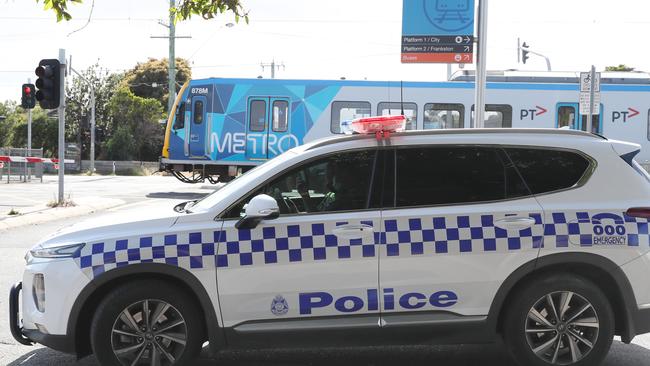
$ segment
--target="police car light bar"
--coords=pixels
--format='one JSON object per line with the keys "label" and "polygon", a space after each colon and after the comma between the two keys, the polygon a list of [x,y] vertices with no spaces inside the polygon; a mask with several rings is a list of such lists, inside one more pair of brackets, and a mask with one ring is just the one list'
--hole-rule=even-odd
{"label": "police car light bar", "polygon": [[351,122],[351,129],[355,132],[361,134],[370,134],[374,133],[379,141],[382,137],[386,138],[390,137],[390,132],[399,132],[404,131],[406,118],[404,115],[397,115],[395,116],[386,116],[368,117],[356,119]]}

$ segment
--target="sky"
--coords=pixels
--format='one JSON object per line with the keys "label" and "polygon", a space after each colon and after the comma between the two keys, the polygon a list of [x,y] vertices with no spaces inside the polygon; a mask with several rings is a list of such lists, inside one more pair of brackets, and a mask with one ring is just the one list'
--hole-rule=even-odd
{"label": "sky", "polygon": [[[177,36],[192,36],[176,40],[176,56],[191,60],[193,78],[216,77],[270,77],[270,70],[259,65],[273,61],[285,65],[276,72],[276,78],[322,79],[435,81],[445,80],[447,69],[445,64],[400,64],[402,0],[240,0],[249,13],[250,23],[240,22],[231,27],[225,25],[235,21],[231,15],[224,15],[208,21],[197,17],[177,23]],[[57,23],[53,12],[43,10],[43,5],[32,0],[0,0],[0,100],[20,100],[20,84],[35,80],[34,69],[42,58],[57,58],[61,47],[72,60],[72,67],[80,71],[96,63],[112,72],[125,71],[150,58],[168,57],[168,39],[154,39],[150,36],[167,36],[168,30],[158,22],[168,23],[169,0],[83,0],[83,4],[69,4],[72,21]],[[517,63],[517,37],[528,43],[533,50],[549,57],[554,71],[588,71],[593,63],[599,71],[609,65],[627,64],[639,70],[650,71],[650,52],[645,36],[650,30],[650,1],[620,0],[616,2],[595,0],[490,0],[488,13],[487,66],[488,70],[546,70],[545,60],[532,55],[526,65]]]}

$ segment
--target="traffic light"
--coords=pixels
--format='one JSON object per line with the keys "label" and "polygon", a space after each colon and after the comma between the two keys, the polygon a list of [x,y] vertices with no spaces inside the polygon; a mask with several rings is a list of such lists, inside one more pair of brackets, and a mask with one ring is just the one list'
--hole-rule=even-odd
{"label": "traffic light", "polygon": [[526,62],[529,57],[528,53],[529,53],[528,49],[529,47],[526,42],[524,42],[521,47],[521,55],[523,64],[526,64]]}
{"label": "traffic light", "polygon": [[22,108],[26,109],[30,109],[34,108],[36,103],[35,93],[35,86],[32,84],[23,84],[22,87],[22,91],[21,104]]}
{"label": "traffic light", "polygon": [[54,59],[44,59],[39,62],[39,66],[36,68],[35,73],[38,78],[36,81],[36,86],[38,90],[35,95],[37,101],[39,101],[39,105],[44,109],[53,109],[58,108],[60,101],[60,87],[61,73],[59,60]]}

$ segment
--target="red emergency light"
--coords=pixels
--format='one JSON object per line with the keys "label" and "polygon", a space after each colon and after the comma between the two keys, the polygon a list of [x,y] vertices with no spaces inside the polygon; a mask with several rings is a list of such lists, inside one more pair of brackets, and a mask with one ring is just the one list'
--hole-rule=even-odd
{"label": "red emergency light", "polygon": [[383,116],[359,118],[351,122],[351,127],[353,131],[362,134],[369,134],[374,133],[379,141],[382,137],[386,138],[390,137],[390,132],[400,132],[404,130],[406,118],[404,115],[398,115],[394,116]]}

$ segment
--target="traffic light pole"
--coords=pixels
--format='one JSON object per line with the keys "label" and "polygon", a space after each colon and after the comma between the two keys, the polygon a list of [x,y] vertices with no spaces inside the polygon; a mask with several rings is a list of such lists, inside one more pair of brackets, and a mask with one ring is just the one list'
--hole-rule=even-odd
{"label": "traffic light pole", "polygon": [[58,133],[58,157],[59,161],[58,178],[58,204],[64,204],[64,194],[65,154],[65,82],[66,64],[65,49],[59,49],[60,75],[60,101],[58,109],[59,124]]}

